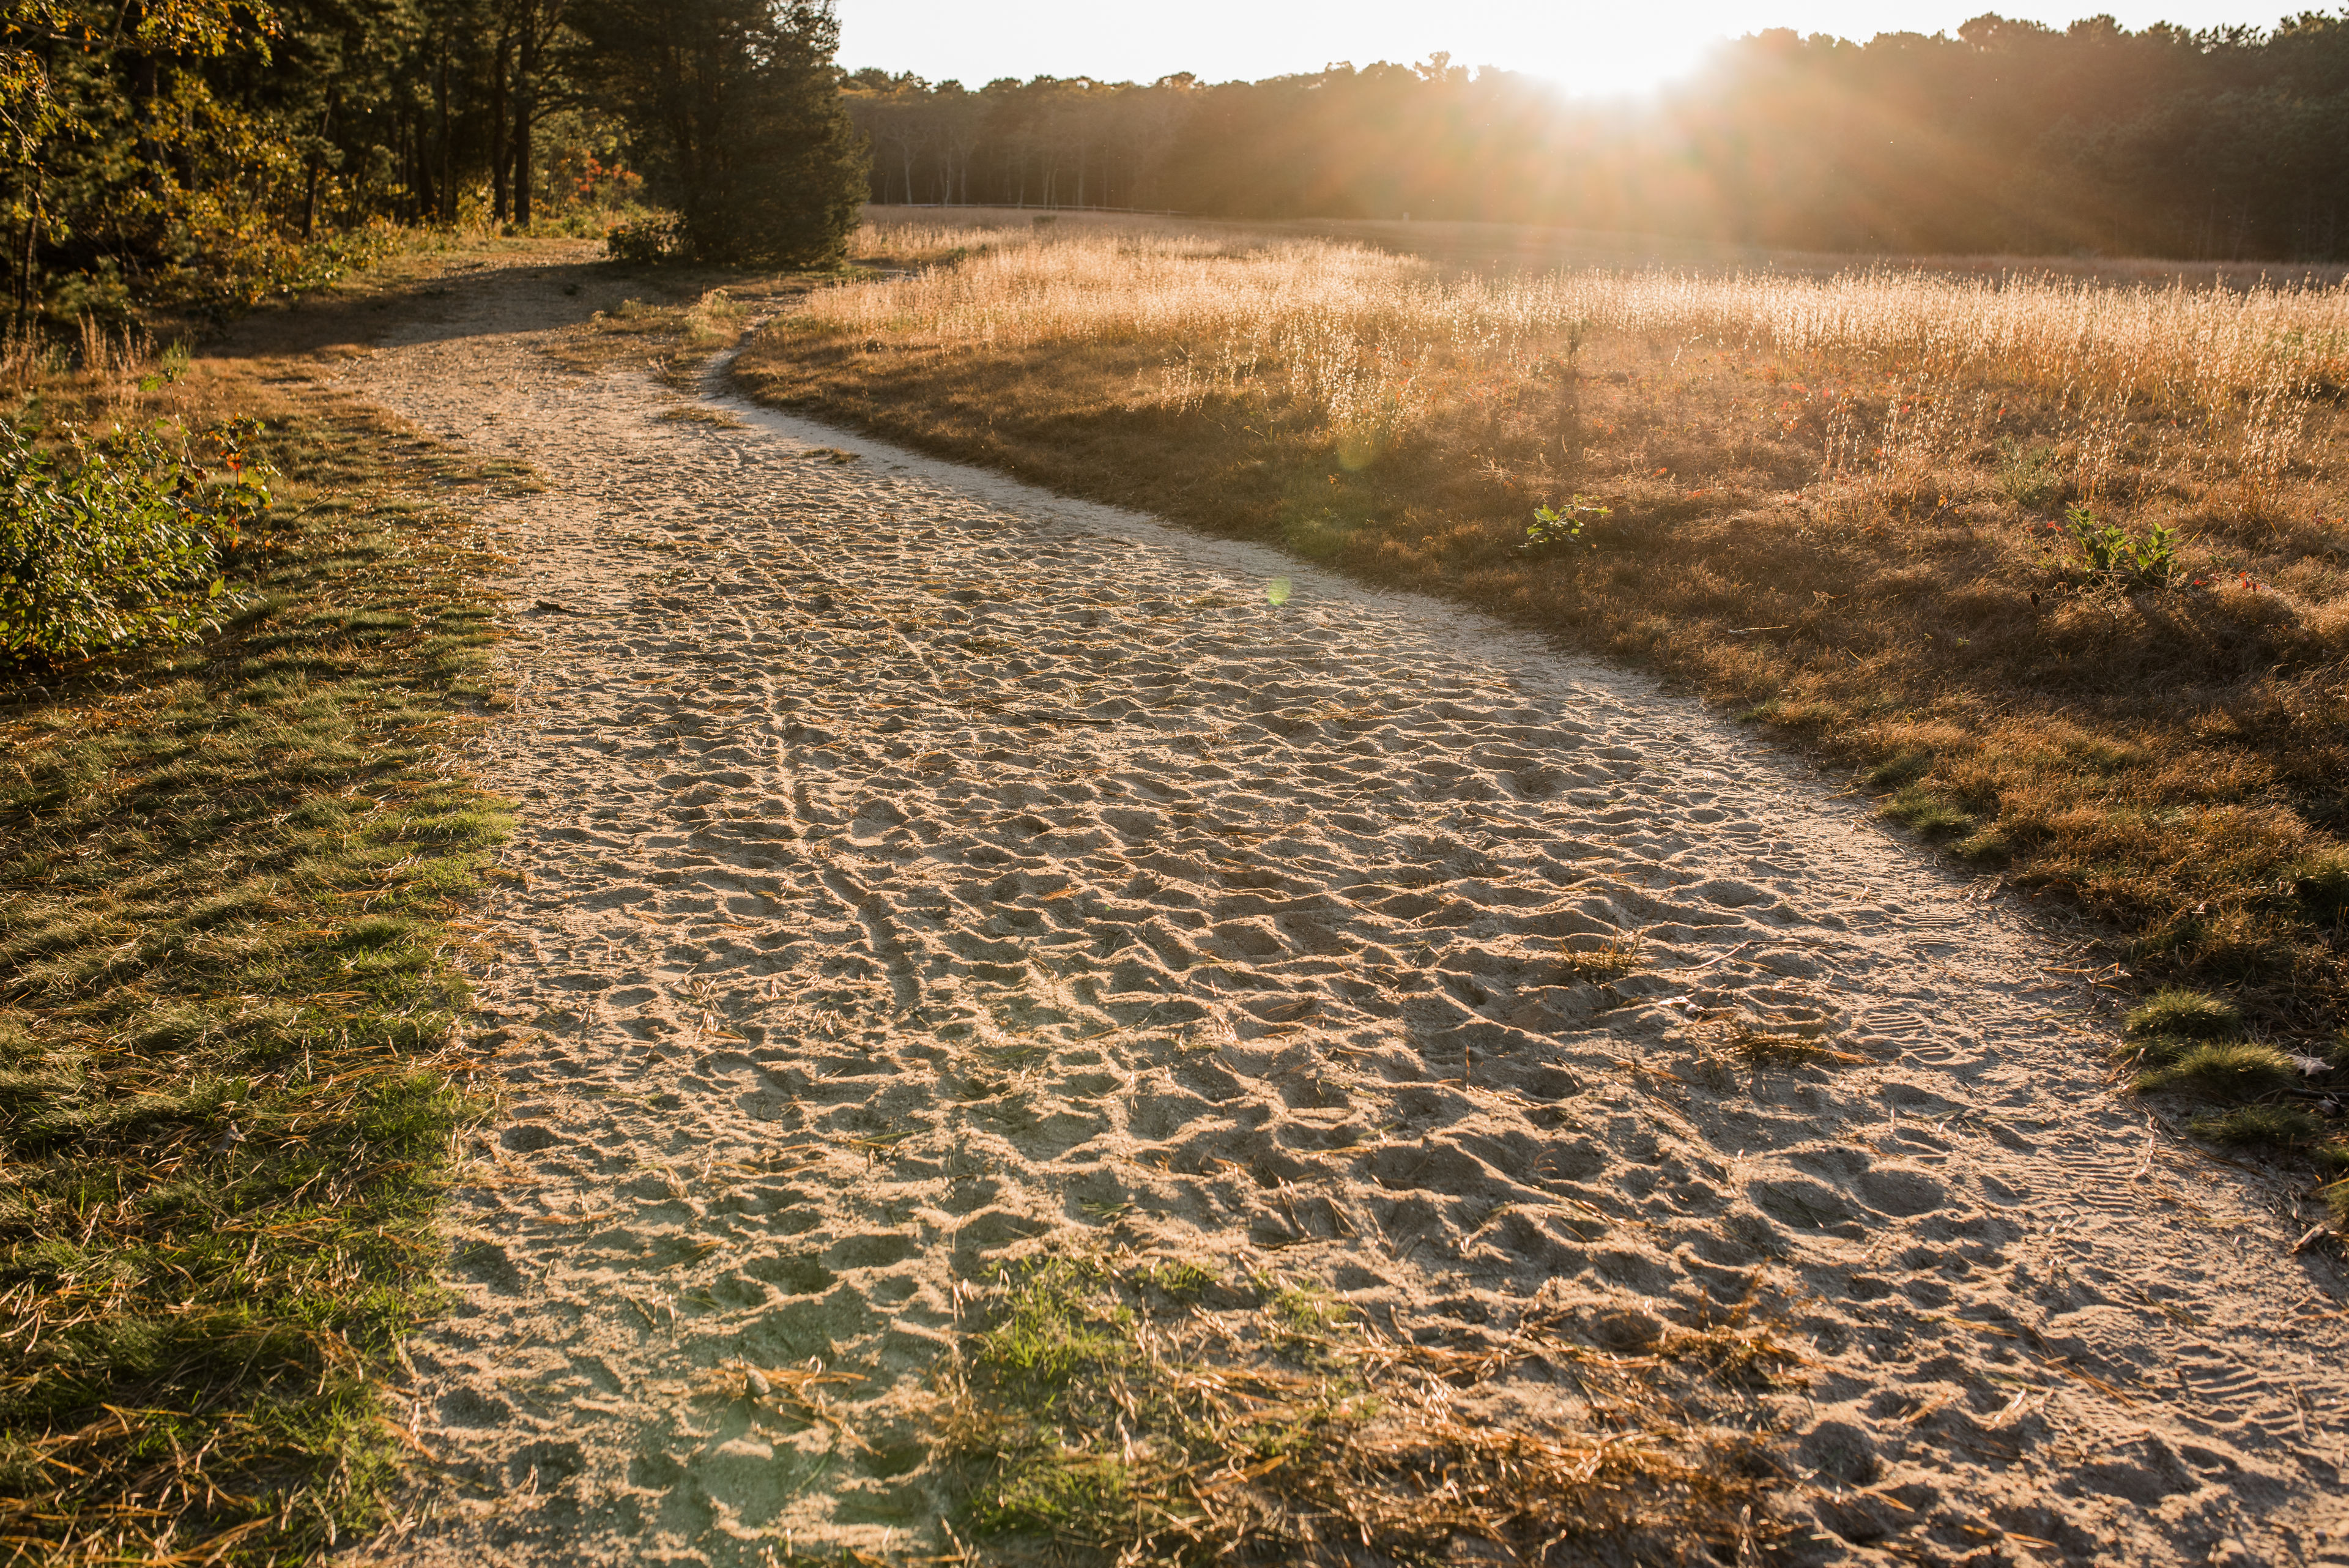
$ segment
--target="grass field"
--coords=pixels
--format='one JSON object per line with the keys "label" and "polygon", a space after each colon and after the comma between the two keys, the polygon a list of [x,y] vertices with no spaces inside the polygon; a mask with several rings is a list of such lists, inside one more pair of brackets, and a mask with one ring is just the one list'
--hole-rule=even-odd
{"label": "grass field", "polygon": [[[819,291],[755,337],[737,373],[758,396],[1058,487],[1285,545],[1374,581],[1432,590],[1664,670],[1857,776],[1888,815],[2012,885],[2110,923],[2118,982],[2222,992],[2248,1046],[2333,1060],[2349,993],[2349,289],[2338,284],[1867,271],[1475,270],[1348,243],[1143,221],[985,218],[869,226],[859,250],[885,276]],[[2323,1142],[2329,1074],[2267,1072],[2252,1097],[2299,1118],[2228,1124],[2245,1142]]]}
{"label": "grass field", "polygon": [[431,1305],[432,1212],[455,1129],[477,1110],[453,1028],[464,1004],[458,905],[504,829],[502,812],[449,770],[444,747],[486,703],[492,606],[471,586],[481,559],[460,508],[511,475],[485,472],[306,383],[279,361],[199,361],[175,382],[129,351],[86,358],[93,371],[19,363],[14,398],[49,423],[262,418],[259,451],[281,472],[274,507],[233,556],[222,624],[196,645],[10,673],[0,697],[0,1518],[11,1562],[293,1562],[379,1521],[405,1428],[382,1390],[407,1326]]}

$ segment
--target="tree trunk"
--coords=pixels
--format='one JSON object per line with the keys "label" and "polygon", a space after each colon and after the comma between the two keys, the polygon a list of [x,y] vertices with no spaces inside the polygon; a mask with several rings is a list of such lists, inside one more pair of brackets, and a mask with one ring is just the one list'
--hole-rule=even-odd
{"label": "tree trunk", "polygon": [[502,224],[509,216],[509,192],[507,154],[507,89],[512,39],[511,20],[502,22],[492,73],[490,112],[492,195],[493,222]]}
{"label": "tree trunk", "polygon": [[444,40],[440,49],[436,91],[439,121],[440,170],[440,219],[446,223],[455,222],[457,202],[454,182],[453,142],[450,101],[448,49]]}
{"label": "tree trunk", "polygon": [[35,166],[32,199],[25,227],[17,270],[15,333],[20,337],[28,330],[36,293],[34,282],[37,236],[43,213],[42,198],[45,171]]}
{"label": "tree trunk", "polygon": [[513,204],[516,226],[526,229],[533,220],[533,119],[534,116],[538,48],[540,30],[536,15],[526,11],[521,39],[521,57],[515,82],[513,128],[514,192]]}

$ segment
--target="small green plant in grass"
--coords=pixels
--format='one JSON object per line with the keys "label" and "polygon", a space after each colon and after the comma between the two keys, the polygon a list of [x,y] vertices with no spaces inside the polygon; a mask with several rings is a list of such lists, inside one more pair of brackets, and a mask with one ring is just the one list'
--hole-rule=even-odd
{"label": "small green plant in grass", "polygon": [[1272,1282],[1273,1288],[1263,1308],[1272,1327],[1271,1342],[1287,1348],[1312,1350],[1326,1346],[1333,1335],[1351,1321],[1352,1310],[1323,1289],[1302,1287],[1288,1282]]}
{"label": "small green plant in grass", "polygon": [[139,379],[138,387],[142,391],[151,392],[167,386],[177,385],[184,379],[191,361],[191,350],[184,339],[175,340],[164,348],[159,356],[157,370]]}
{"label": "small green plant in grass", "polygon": [[2002,497],[2015,505],[2034,510],[2050,503],[2063,489],[2055,448],[2045,444],[2025,444],[2009,437],[2001,439],[1997,447],[1996,485]]}
{"label": "small green plant in grass", "polygon": [[1160,1261],[1144,1265],[1133,1272],[1129,1278],[1137,1286],[1155,1291],[1171,1297],[1196,1297],[1212,1289],[1220,1282],[1220,1275],[1213,1270],[1194,1262]]}
{"label": "small green plant in grass", "polygon": [[1081,1372],[1123,1360],[1133,1315],[1107,1294],[1108,1276],[1095,1264],[1059,1257],[1029,1268],[1013,1284],[999,1323],[980,1340],[979,1364],[999,1373],[1015,1376],[1046,1388],[1064,1386]]}
{"label": "small green plant in grass", "polygon": [[1595,549],[1596,542],[1582,539],[1585,527],[1611,514],[1611,509],[1599,503],[1595,498],[1578,493],[1562,507],[1537,506],[1533,522],[1527,525],[1522,549],[1536,550],[1583,543]]}
{"label": "small green plant in grass", "polygon": [[2074,506],[2066,509],[2064,527],[2080,551],[2082,566],[2092,576],[2122,578],[2150,587],[2166,587],[2174,577],[2178,566],[2175,534],[2158,520],[2152,522],[2141,537],[2117,524],[2100,521],[2087,506]]}

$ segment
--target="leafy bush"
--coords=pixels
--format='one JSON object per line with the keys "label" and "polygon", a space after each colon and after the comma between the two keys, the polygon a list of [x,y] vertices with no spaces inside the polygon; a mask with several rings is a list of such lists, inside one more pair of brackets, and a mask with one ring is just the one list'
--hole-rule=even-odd
{"label": "leafy bush", "polygon": [[1594,549],[1597,544],[1579,538],[1586,524],[1611,515],[1611,509],[1597,503],[1593,498],[1578,493],[1563,507],[1537,506],[1534,522],[1527,526],[1526,543],[1519,547],[1529,550],[1557,545],[1589,543]]}
{"label": "leafy bush", "polygon": [[2087,507],[2066,507],[2064,527],[2081,549],[2084,566],[2093,575],[2128,576],[2152,586],[2167,586],[2177,569],[2175,535],[2157,518],[2141,539],[2118,524],[2100,522]]}
{"label": "leafy bush", "polygon": [[605,236],[608,254],[613,260],[630,265],[654,265],[687,258],[692,251],[682,218],[672,215],[660,215],[622,223],[612,228]]}
{"label": "leafy bush", "polygon": [[164,422],[90,441],[73,431],[61,450],[38,447],[26,429],[0,419],[0,649],[15,659],[64,661],[133,643],[189,640],[202,628],[206,607],[222,593],[224,558],[269,503],[266,466],[247,464],[243,448],[259,427],[249,421],[218,427],[195,439],[213,466],[195,462],[187,434]]}

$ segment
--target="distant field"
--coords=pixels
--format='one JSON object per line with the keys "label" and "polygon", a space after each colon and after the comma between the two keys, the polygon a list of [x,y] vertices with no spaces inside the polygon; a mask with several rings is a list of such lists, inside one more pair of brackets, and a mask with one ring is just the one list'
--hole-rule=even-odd
{"label": "distant field", "polygon": [[1422,257],[1444,265],[1481,267],[1659,266],[1829,275],[1871,267],[1982,276],[2027,275],[2127,284],[2247,288],[2264,283],[2334,286],[2349,280],[2349,265],[2181,262],[2150,258],[2001,254],[1940,255],[1889,254],[1878,256],[1767,248],[1640,233],[1480,222],[1328,219],[1230,221],[1147,218],[1083,212],[1045,213],[1030,209],[905,207],[868,205],[864,245],[907,229],[1015,227],[1046,217],[1052,225],[1159,223],[1179,232],[1225,234],[1254,240],[1319,239]]}
{"label": "distant field", "polygon": [[[1523,255],[1526,266],[1450,265],[1344,239],[1134,218],[880,213],[858,239],[862,256],[894,275],[817,292],[755,339],[738,369],[762,396],[1061,487],[1287,545],[1375,580],[1433,590],[1666,670],[1862,774],[1888,813],[1980,866],[2119,923],[2134,974],[2225,987],[2269,1030],[2327,1041],[2341,1022],[2349,876],[2349,524],[2344,524],[2343,389],[2349,386],[2349,291],[2333,276],[2268,284],[2244,270],[1973,263],[1974,272],[1878,267],[1601,265],[1596,239],[1478,225],[1349,225],[1384,245],[1403,232],[1455,265]],[[1527,538],[1538,506],[1559,514],[1547,543]]]}

